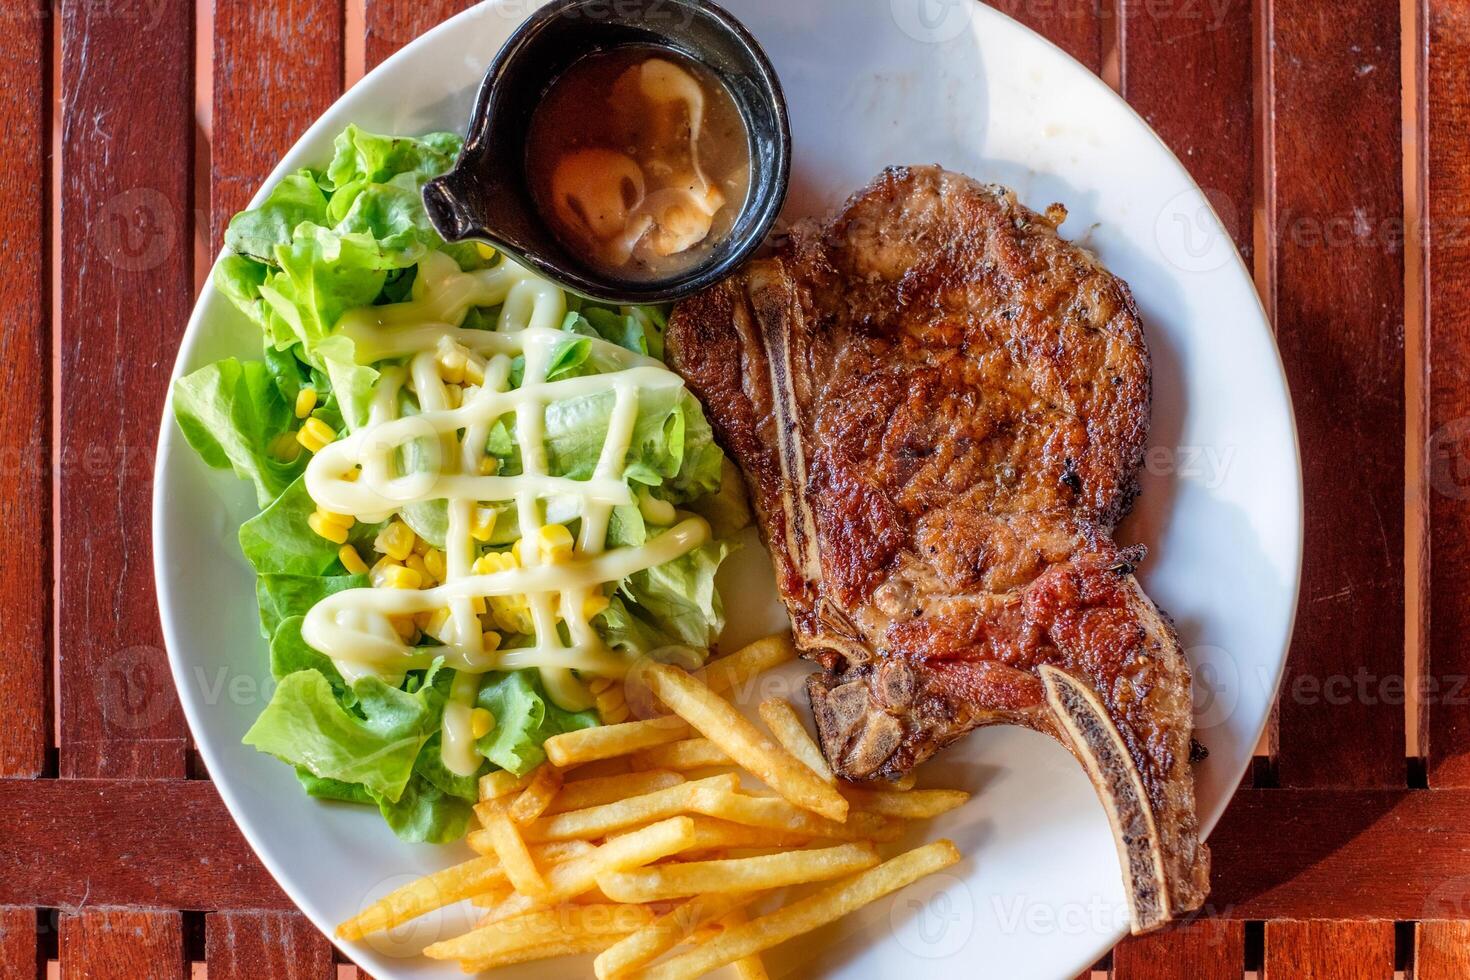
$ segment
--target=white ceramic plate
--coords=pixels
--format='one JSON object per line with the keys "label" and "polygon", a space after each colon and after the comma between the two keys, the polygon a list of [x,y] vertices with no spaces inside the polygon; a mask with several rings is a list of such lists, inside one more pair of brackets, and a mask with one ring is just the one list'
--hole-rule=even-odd
{"label": "white ceramic plate", "polygon": [[[826,213],[888,163],[935,163],[1012,186],[1033,209],[1061,200],[1071,210],[1063,233],[1086,242],[1132,287],[1147,326],[1155,370],[1154,422],[1143,495],[1119,538],[1151,546],[1142,576],[1149,592],[1176,620],[1196,667],[1198,733],[1211,755],[1197,770],[1200,817],[1212,828],[1243,773],[1268,716],[1290,631],[1300,571],[1301,487],[1291,409],[1276,350],[1249,276],[1191,178],[1145,124],[1100,81],[1038,36],[979,3],[921,0],[726,0],[768,50],[788,95],[796,154],[787,217]],[[920,968],[929,979],[1074,977],[1123,934],[1127,913],[1106,819],[1079,767],[1053,741],[1033,733],[998,728],[973,734],[924,768],[926,783],[971,788],[976,798],[926,831],[952,836],[967,856],[963,864],[831,928],[767,956],[773,974],[890,978]],[[270,691],[266,652],[257,632],[252,575],[236,547],[236,528],[254,511],[248,487],[203,465],[180,438],[169,413],[163,421],[156,471],[154,545],[162,623],[183,707],[215,784],[249,841],[292,899],[325,931],[407,878],[462,859],[463,849],[405,845],[395,840],[374,811],[308,801],[288,768],[239,744]],[[534,2],[502,0],[478,6],[414,42],[355,87],[306,133],[266,182],[329,157],[331,138],[350,121],[383,133],[462,129],[483,68]],[[724,577],[731,621],[725,648],[784,624],[764,552],[752,543]],[[346,951],[378,978],[448,976],[456,971],[412,956],[425,943],[464,927],[466,911],[459,909],[425,919],[389,939],[350,945]],[[206,289],[180,348],[176,375],[229,354],[258,357],[259,341],[225,301]],[[547,979],[581,974],[554,960],[506,974]],[[775,683],[795,685],[799,669]]]}

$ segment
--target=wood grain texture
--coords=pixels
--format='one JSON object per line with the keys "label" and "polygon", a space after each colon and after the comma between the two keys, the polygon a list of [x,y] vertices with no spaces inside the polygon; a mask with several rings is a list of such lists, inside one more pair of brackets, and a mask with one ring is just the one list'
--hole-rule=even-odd
{"label": "wood grain texture", "polygon": [[1426,606],[1425,695],[1420,702],[1425,721],[1428,776],[1431,786],[1470,786],[1470,645],[1465,642],[1470,629],[1470,465],[1470,152],[1470,103],[1466,99],[1466,81],[1470,68],[1470,8],[1463,3],[1428,0],[1423,5],[1421,49],[1421,157],[1425,165],[1423,185],[1425,352],[1427,537],[1424,545],[1428,577],[1424,595]]}
{"label": "wood grain texture", "polygon": [[1303,576],[1290,659],[1280,698],[1278,773],[1283,786],[1405,786],[1406,779],[1404,713],[1404,351],[1403,226],[1398,6],[1376,0],[1350,0],[1326,6],[1311,0],[1269,0],[1267,26],[1269,143],[1267,185],[1273,317],[1299,426],[1306,498]]}
{"label": "wood grain texture", "polygon": [[0,823],[7,828],[6,846],[0,849],[0,904],[72,908],[82,905],[141,905],[191,910],[292,910],[292,906],[242,838],[210,782],[200,780],[0,780]]}
{"label": "wood grain texture", "polygon": [[76,914],[62,914],[60,922],[60,965],[62,976],[68,980],[182,980],[186,974],[181,916],[178,912],[115,908],[87,908]]}
{"label": "wood grain texture", "polygon": [[1253,3],[1248,0],[1221,0],[1217,3],[1161,2],[1157,0],[1119,0],[1119,64],[1121,93],[1183,162],[1211,202],[1249,267],[1252,255],[1253,159]]}
{"label": "wood grain texture", "polygon": [[1470,919],[1470,869],[1464,858],[1470,851],[1470,792],[1462,790],[1248,790],[1239,790],[1210,838],[1213,869],[1209,908],[1217,915],[1232,919],[1313,918],[1415,920],[1422,918]]}
{"label": "wood grain texture", "polygon": [[[988,4],[1035,31],[1055,44],[1094,73],[1101,73],[1104,48],[1102,38],[1106,17],[1101,11],[1106,8],[1095,2],[1051,2],[1043,0],[987,0]],[[934,5],[936,10],[945,9],[940,5]]]}
{"label": "wood grain texture", "polygon": [[61,435],[59,581],[60,765],[63,776],[181,777],[185,771],[185,730],[168,671],[154,604],[149,530],[152,457],[169,372],[192,302],[193,5],[184,0],[66,0],[62,5],[61,405],[97,405],[96,411],[68,411]]}
{"label": "wood grain texture", "polygon": [[[422,2],[404,3],[397,0],[364,0],[365,68],[370,70],[412,40],[449,17],[473,5],[473,0],[422,0]],[[487,59],[493,52],[486,52]]]}
{"label": "wood grain texture", "polygon": [[1416,924],[1412,973],[1409,980],[1470,980],[1470,921],[1424,921]]}
{"label": "wood grain texture", "polygon": [[1390,921],[1368,921],[1280,920],[1265,923],[1265,956],[1263,980],[1394,980],[1394,924]]}
{"label": "wood grain texture", "polygon": [[23,3],[15,16],[4,16],[0,40],[0,118],[5,118],[6,136],[0,143],[0,199],[6,202],[6,220],[0,224],[0,248],[6,256],[6,272],[0,279],[0,310],[4,310],[4,329],[0,331],[0,385],[19,396],[0,399],[0,472],[6,487],[0,498],[0,525],[17,545],[0,565],[0,635],[5,638],[0,657],[0,703],[5,704],[6,723],[0,727],[0,776],[38,776],[44,768],[50,728],[51,622],[51,336],[48,172],[51,33],[49,10]]}
{"label": "wood grain texture", "polygon": [[341,3],[322,3],[317,0],[280,0],[264,4],[251,0],[216,0],[214,25],[213,122],[210,251],[220,247],[230,216],[244,208],[258,187],[299,136],[340,95],[343,75],[343,9]]}
{"label": "wood grain texture", "polygon": [[0,977],[26,978],[38,976],[40,965],[37,937],[37,911],[32,907],[0,907]]}
{"label": "wood grain texture", "polygon": [[210,980],[255,980],[262,977],[277,980],[334,980],[336,971],[331,943],[302,914],[282,912],[231,912],[212,913],[206,917],[206,961]]}
{"label": "wood grain texture", "polygon": [[1244,926],[1242,922],[1204,919],[1179,925],[1146,936],[1126,938],[1113,949],[1112,980],[1240,980],[1244,970]]}

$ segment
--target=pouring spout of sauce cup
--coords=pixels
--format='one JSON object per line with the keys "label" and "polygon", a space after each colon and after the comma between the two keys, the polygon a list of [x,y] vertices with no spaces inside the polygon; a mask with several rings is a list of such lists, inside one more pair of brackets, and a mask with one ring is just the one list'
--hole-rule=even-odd
{"label": "pouring spout of sauce cup", "polygon": [[[752,254],[770,233],[784,201],[790,174],[790,134],[784,97],[777,76],[757,42],[730,14],[706,0],[629,0],[612,5],[603,0],[553,0],[525,21],[499,51],[482,81],[459,160],[451,171],[426,183],[423,194],[426,211],[439,234],[448,242],[483,241],[577,293],[606,302],[630,304],[667,302],[692,294],[719,281]],[[749,150],[749,184],[743,201],[728,202],[736,211],[726,234],[702,248],[696,262],[663,276],[625,276],[600,266],[554,230],[536,199],[526,157],[534,113],[550,89],[573,65],[588,57],[632,45],[666,51],[702,66],[727,91],[743,122]]]}

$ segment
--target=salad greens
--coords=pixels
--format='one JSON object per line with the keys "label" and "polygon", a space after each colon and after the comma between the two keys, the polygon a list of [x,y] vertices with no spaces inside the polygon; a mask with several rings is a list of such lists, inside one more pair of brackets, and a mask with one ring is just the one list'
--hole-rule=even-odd
{"label": "salad greens", "polygon": [[[445,842],[464,834],[477,794],[477,777],[451,773],[439,755],[442,715],[454,673],[441,660],[397,678],[344,672],[302,638],[302,619],[315,603],[340,590],[368,587],[370,577],[348,571],[335,544],[307,526],[316,506],[305,488],[306,453],[293,454],[298,394],[309,387],[317,398],[309,414],[339,433],[361,425],[381,365],[363,363],[337,321],[352,308],[408,299],[421,261],[432,252],[446,253],[464,272],[488,267],[499,259],[472,244],[447,246],[432,228],[420,200],[423,183],[451,166],[459,150],[459,137],[442,133],[416,138],[375,135],[350,126],[336,138],[333,157],[324,170],[303,169],[282,179],[260,206],[234,216],[225,237],[229,252],[215,270],[214,283],[261,333],[260,360],[226,359],[198,369],[175,383],[172,402],[182,434],[208,465],[231,469],[254,488],[259,511],[239,528],[241,551],[257,572],[256,596],[276,690],[244,742],[293,766],[306,792],[313,797],[377,807],[392,830],[407,841]],[[724,539],[750,519],[741,492],[696,399],[682,388],[653,389],[641,400],[623,478],[653,507],[619,506],[610,520],[608,546],[639,545],[667,529],[649,518],[677,505],[706,515],[720,538],[623,581],[593,625],[608,646],[639,656],[667,647],[705,651],[724,623],[714,574],[732,546]],[[535,670],[487,673],[477,700],[497,721],[475,744],[485,758],[481,773],[500,767],[522,775],[545,760],[541,745],[550,735],[599,724],[595,711],[566,711],[548,697]],[[555,353],[552,378],[603,372],[589,336],[659,358],[663,352],[664,312],[653,308],[615,308],[567,296],[566,341]],[[595,467],[610,423],[613,394],[601,392],[547,405],[544,446],[551,474],[585,480]],[[411,505],[400,515],[427,543],[444,545],[445,509],[443,500]],[[514,427],[500,422],[491,430],[486,449],[507,476],[521,471]],[[500,509],[488,545],[509,545],[519,534],[511,503],[484,502]],[[380,526],[357,522],[347,538],[362,556],[371,556]],[[576,522],[575,505],[549,500],[547,521]],[[472,309],[463,326],[490,330],[499,310]]]}

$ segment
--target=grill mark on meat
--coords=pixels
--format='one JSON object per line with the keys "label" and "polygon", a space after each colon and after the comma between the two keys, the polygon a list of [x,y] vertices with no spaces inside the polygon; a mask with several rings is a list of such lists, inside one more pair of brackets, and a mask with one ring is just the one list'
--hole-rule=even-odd
{"label": "grill mark on meat", "polygon": [[1172,625],[1150,602],[1132,575],[1143,549],[1117,547],[1111,533],[1135,495],[1148,427],[1151,366],[1128,287],[1055,232],[1065,210],[1028,211],[1005,189],[931,167],[887,169],[826,227],[804,222],[778,252],[675,308],[667,336],[670,361],[703,400],[717,435],[744,472],[801,653],[825,668],[807,681],[822,748],[835,772],[847,779],[895,778],[975,727],[1016,723],[1054,736],[1081,760],[1110,814],[1127,880],[1136,932],[1200,905],[1208,889],[1208,849],[1198,840],[1193,791],[1190,670]]}

